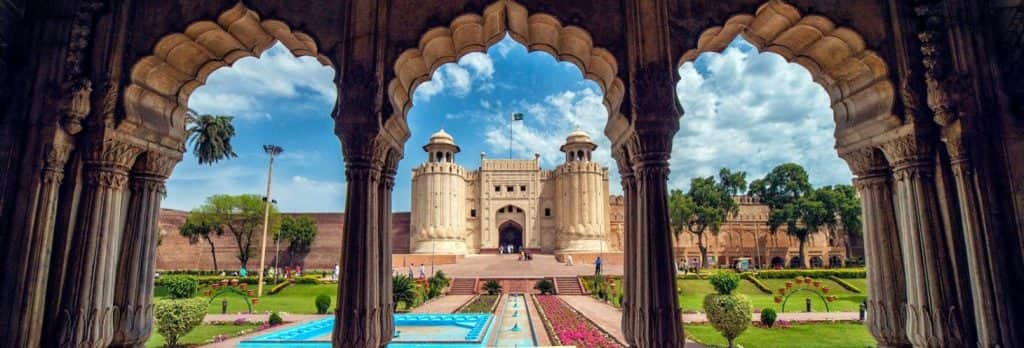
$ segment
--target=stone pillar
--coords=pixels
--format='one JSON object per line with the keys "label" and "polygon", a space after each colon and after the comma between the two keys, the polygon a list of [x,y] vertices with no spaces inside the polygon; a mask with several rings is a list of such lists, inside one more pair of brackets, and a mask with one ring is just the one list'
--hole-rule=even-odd
{"label": "stone pillar", "polygon": [[631,276],[635,271],[637,262],[635,249],[636,241],[636,226],[635,222],[636,212],[636,184],[632,169],[628,161],[628,154],[623,152],[617,152],[617,162],[619,166],[620,175],[623,192],[623,203],[624,211],[623,232],[624,274],[622,282],[623,299],[621,304],[623,311],[621,323],[623,334],[627,341],[631,341],[634,334],[634,326],[637,322],[638,313],[635,306],[636,286],[635,277]]}
{"label": "stone pillar", "polygon": [[392,249],[392,241],[391,237],[392,227],[391,199],[399,156],[396,152],[389,152],[384,162],[381,174],[381,179],[378,190],[378,209],[379,213],[378,234],[381,252],[380,261],[380,277],[379,281],[380,305],[381,312],[380,319],[380,345],[384,346],[388,344],[393,336],[394,329],[393,316],[394,304],[392,296],[392,282],[393,270],[391,253]]}
{"label": "stone pillar", "polygon": [[117,279],[114,291],[114,302],[116,309],[114,316],[114,335],[110,347],[141,347],[149,337],[153,327],[153,315],[152,308],[156,250],[159,231],[158,221],[161,201],[166,191],[164,184],[178,160],[163,156],[150,152],[140,157],[132,171],[129,181],[131,193],[127,211],[127,218],[117,266]]}
{"label": "stone pillar", "polygon": [[377,214],[378,207],[377,196],[379,190],[380,168],[373,160],[374,139],[366,135],[348,135],[342,137],[346,166],[347,191],[341,256],[337,306],[331,344],[336,347],[381,347],[381,296],[391,296],[381,293],[380,271],[382,253]]}
{"label": "stone pillar", "polygon": [[634,294],[631,299],[630,307],[632,324],[631,335],[626,337],[628,344],[635,347],[683,347],[685,341],[676,291],[672,237],[668,213],[668,191],[667,187],[671,134],[654,133],[639,137],[634,144],[646,151],[634,151],[632,158],[632,170],[635,182],[634,220],[635,226],[626,249],[626,262],[634,263],[624,275],[631,286],[627,291]]}
{"label": "stone pillar", "polygon": [[864,225],[864,248],[868,280],[868,313],[866,325],[878,343],[879,347],[910,347],[905,327],[906,321],[904,309],[906,302],[906,289],[899,236],[895,220],[889,169],[883,156],[877,149],[869,148],[842,155],[849,165],[855,177],[854,182],[860,196]]}
{"label": "stone pillar", "polygon": [[1006,291],[1008,284],[1003,283],[1011,277],[1003,276],[1007,270],[1001,268],[998,258],[1005,242],[993,229],[987,215],[989,208],[985,206],[987,200],[983,198],[962,133],[958,122],[948,128],[944,140],[949,154],[955,185],[968,264],[970,287],[973,298],[974,319],[978,342],[974,343],[980,347],[992,347],[1009,346],[1004,336],[1010,337],[1008,332],[1013,330],[1011,314],[1006,311],[1010,306],[999,304],[1000,299],[1006,299],[1008,295]]}
{"label": "stone pillar", "polygon": [[2,312],[4,337],[0,341],[0,346],[9,346],[30,347],[39,346],[41,337],[50,259],[60,187],[64,177],[64,168],[72,147],[61,136],[45,147],[41,180],[38,185],[33,200],[34,206],[32,225],[11,244],[12,248],[8,255],[9,265],[17,265],[6,279],[16,288],[0,307],[6,309]]}
{"label": "stone pillar", "polygon": [[939,347],[964,346],[962,315],[958,303],[954,273],[952,267],[949,250],[942,227],[934,178],[934,147],[930,141],[912,130],[912,134],[905,135],[884,144],[882,148],[893,168],[895,209],[902,251],[907,293],[907,337],[915,347]]}
{"label": "stone pillar", "polygon": [[114,139],[105,139],[91,147],[85,155],[84,181],[67,262],[67,267],[57,321],[54,326],[54,332],[48,333],[43,346],[80,347],[107,347],[112,340],[114,324],[114,290],[116,285],[118,256],[125,219],[124,214],[127,195],[128,171],[141,149],[129,143]]}

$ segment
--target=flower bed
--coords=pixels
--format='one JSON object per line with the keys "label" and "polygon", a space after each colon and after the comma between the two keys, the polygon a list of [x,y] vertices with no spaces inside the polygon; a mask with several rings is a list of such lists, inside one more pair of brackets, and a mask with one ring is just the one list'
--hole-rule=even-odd
{"label": "flower bed", "polygon": [[500,295],[479,295],[470,302],[455,312],[458,313],[489,313],[493,312],[496,303]]}
{"label": "flower bed", "polygon": [[561,345],[575,345],[581,347],[623,347],[613,339],[600,330],[580,314],[575,311],[560,299],[555,296],[545,295],[540,295],[535,297],[547,329],[553,338]]}

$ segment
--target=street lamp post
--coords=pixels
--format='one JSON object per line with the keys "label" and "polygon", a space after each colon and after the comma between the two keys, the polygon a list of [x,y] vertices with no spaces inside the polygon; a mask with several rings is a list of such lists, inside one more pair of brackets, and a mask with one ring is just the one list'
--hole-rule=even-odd
{"label": "street lamp post", "polygon": [[271,156],[270,157],[268,167],[268,173],[266,194],[265,201],[265,210],[263,226],[263,232],[261,240],[261,245],[260,262],[257,297],[261,299],[263,286],[266,248],[266,239],[269,226],[269,217],[270,205],[272,204],[271,195],[272,170],[274,157],[284,151],[281,147],[271,144],[263,145],[264,151]]}

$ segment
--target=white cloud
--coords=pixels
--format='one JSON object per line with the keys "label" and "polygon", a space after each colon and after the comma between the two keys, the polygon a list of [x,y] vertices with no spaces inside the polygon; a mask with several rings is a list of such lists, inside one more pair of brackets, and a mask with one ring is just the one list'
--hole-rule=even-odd
{"label": "white cloud", "polygon": [[679,100],[685,111],[680,124],[680,130],[675,137],[671,165],[670,187],[687,187],[692,177],[714,175],[720,167],[748,171],[748,181],[761,177],[775,166],[787,162],[794,162],[805,166],[814,185],[849,183],[851,176],[847,166],[835,153],[833,135],[834,125],[829,98],[822,87],[813,82],[807,70],[774,54],[760,54],[745,42],[736,42],[720,54],[705,54],[698,59],[704,74],[691,63],[684,64],[679,71],[681,79],[676,89]]}
{"label": "white cloud", "polygon": [[[263,195],[266,187],[266,168],[255,164],[245,165],[241,160],[212,166],[201,166],[196,163],[194,158],[189,156],[176,169],[172,180],[168,182],[167,196],[161,206],[166,208],[189,210],[196,207],[212,194],[256,194]],[[272,190],[272,197],[279,202],[278,207],[284,211],[319,212],[341,210],[337,207],[344,205],[345,193],[345,182],[322,180],[299,175],[288,177],[282,174],[274,175]]]}
{"label": "white cloud", "polygon": [[196,89],[189,99],[189,107],[201,113],[229,114],[242,119],[255,119],[268,117],[263,101],[276,98],[297,99],[312,95],[316,97],[312,102],[327,103],[334,103],[337,93],[333,81],[334,72],[331,67],[325,66],[312,57],[295,57],[279,42],[263,53],[259,58],[251,57],[240,59],[230,67],[218,69],[207,78],[206,84]]}
{"label": "white cloud", "polygon": [[474,52],[463,57],[456,63],[449,63],[443,65],[433,73],[430,80],[419,85],[414,90],[413,96],[415,101],[426,102],[436,95],[443,94],[448,94],[460,97],[464,97],[474,90],[474,83],[480,82],[477,92],[492,92],[496,87],[495,83],[489,82],[493,79],[494,69],[493,62],[490,57],[482,53]]}

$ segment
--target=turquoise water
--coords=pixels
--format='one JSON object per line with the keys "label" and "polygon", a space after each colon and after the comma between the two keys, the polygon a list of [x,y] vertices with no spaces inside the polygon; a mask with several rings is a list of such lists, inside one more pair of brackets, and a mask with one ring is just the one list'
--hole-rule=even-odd
{"label": "turquoise water", "polygon": [[499,347],[534,347],[536,342],[535,337],[530,320],[526,297],[520,294],[507,295],[503,308],[500,310],[498,320],[496,338],[494,346]]}
{"label": "turquoise water", "polygon": [[[486,347],[493,330],[493,315],[489,314],[395,314],[394,319],[397,334],[387,347],[396,348],[426,347],[433,348],[453,348]],[[329,317],[263,335],[243,341],[237,346],[244,348],[275,348],[286,347],[307,348],[331,347],[331,335],[335,318]]]}

